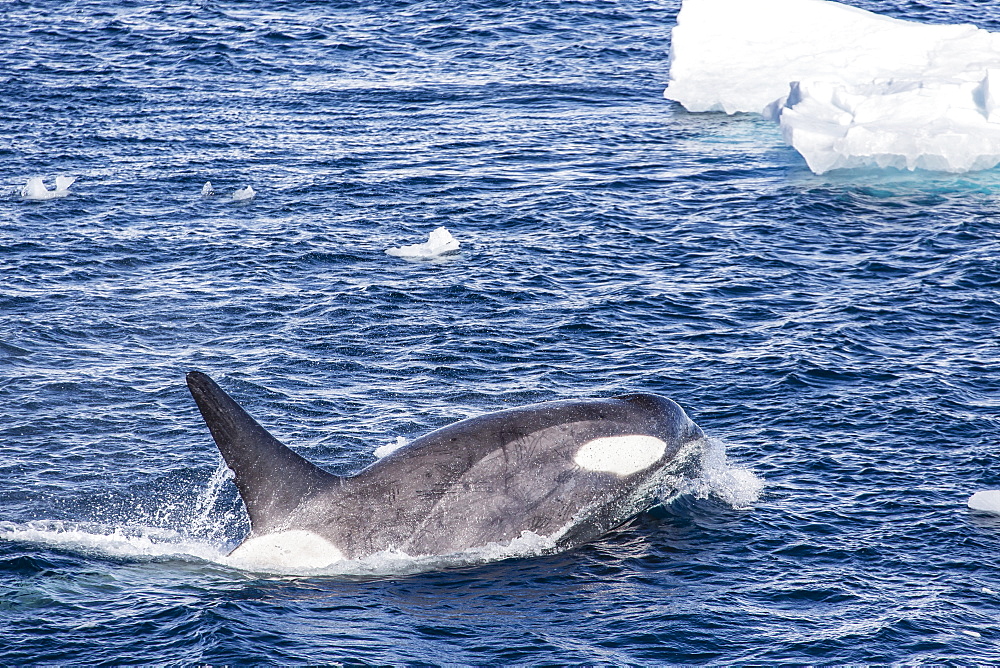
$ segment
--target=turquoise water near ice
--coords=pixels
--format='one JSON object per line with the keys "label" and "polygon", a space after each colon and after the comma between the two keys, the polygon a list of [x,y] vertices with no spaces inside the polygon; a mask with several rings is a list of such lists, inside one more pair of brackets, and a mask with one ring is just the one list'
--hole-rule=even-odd
{"label": "turquoise water near ice", "polygon": [[[771,124],[751,116],[691,115],[663,98],[676,2],[239,2],[6,2],[0,9],[0,606],[0,663],[810,663],[997,662],[1000,520],[965,508],[972,492],[998,487],[1000,172],[957,175],[853,172],[813,176]],[[274,433],[317,464],[346,475],[374,461],[374,449],[472,415],[536,401],[648,391],[674,398],[716,442],[702,478],[685,494],[600,541],[568,552],[434,564],[370,563],[351,573],[291,577],[240,572],[220,558],[247,532],[245,515],[182,379],[193,368],[213,375]],[[908,19],[1000,27],[1000,14],[988,3],[855,2]],[[386,248],[419,242],[442,224],[462,243],[459,252],[433,263],[386,256]],[[65,199],[25,203],[17,193],[30,176],[78,176]],[[238,204],[229,195],[248,184],[258,196]],[[221,194],[201,197],[206,180]]]}

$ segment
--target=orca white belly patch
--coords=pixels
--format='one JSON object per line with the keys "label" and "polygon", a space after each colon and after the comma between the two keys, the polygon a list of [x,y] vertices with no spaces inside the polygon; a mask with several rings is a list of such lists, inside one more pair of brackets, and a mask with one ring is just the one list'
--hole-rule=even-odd
{"label": "orca white belly patch", "polygon": [[621,436],[598,438],[587,442],[579,449],[574,458],[574,463],[587,470],[609,472],[624,476],[638,472],[650,467],[662,457],[666,449],[666,443],[658,438],[646,435],[627,435]]}
{"label": "orca white belly patch", "polygon": [[241,566],[302,569],[323,568],[343,559],[343,555],[339,549],[324,538],[310,531],[302,530],[289,530],[249,538],[229,554],[229,558]]}

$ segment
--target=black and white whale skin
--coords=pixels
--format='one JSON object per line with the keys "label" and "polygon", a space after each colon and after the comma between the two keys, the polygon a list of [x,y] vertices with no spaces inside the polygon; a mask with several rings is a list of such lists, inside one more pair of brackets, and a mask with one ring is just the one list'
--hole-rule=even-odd
{"label": "black and white whale skin", "polygon": [[457,422],[418,438],[351,477],[339,477],[316,467],[271,436],[207,375],[194,371],[187,375],[188,386],[234,478],[252,523],[250,535],[229,557],[290,567],[321,568],[340,560],[363,558],[390,549],[412,556],[446,555],[492,544],[506,545],[527,531],[552,540],[553,549],[566,549],[599,537],[655,504],[671,463],[693,443],[706,437],[675,402],[652,394],[634,394],[605,399],[555,401],[505,410]]}

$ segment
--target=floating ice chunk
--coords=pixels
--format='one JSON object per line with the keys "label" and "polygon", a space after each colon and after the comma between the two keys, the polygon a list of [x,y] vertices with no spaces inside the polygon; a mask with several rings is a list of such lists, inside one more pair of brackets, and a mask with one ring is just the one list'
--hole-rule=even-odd
{"label": "floating ice chunk", "polygon": [[33,200],[44,200],[53,198],[53,192],[48,190],[41,177],[34,177],[29,179],[21,191],[21,195],[26,199]]}
{"label": "floating ice chunk", "polygon": [[215,194],[215,192],[211,182],[210,181],[206,181],[201,190],[201,195],[204,197],[209,197]]}
{"label": "floating ice chunk", "polygon": [[977,99],[982,99],[988,76],[981,82],[886,82],[864,85],[832,85],[827,82],[795,82],[780,114],[779,121],[785,140],[803,156],[811,170],[819,174],[835,169],[863,167],[887,167],[959,172],[990,168],[1000,163],[1000,123],[989,121]]}
{"label": "floating ice chunk", "polygon": [[856,167],[889,167],[959,172],[994,167],[1000,160],[1000,35],[969,25],[928,25],[885,17],[827,0],[684,0],[672,38],[670,82],[664,94],[691,111],[758,112],[780,123],[784,139],[803,155],[813,172]]}
{"label": "floating ice chunk", "polygon": [[1000,490],[987,490],[974,493],[968,500],[968,507],[973,510],[996,514],[1000,514]]}
{"label": "floating ice chunk", "polygon": [[457,241],[445,227],[439,227],[429,233],[428,242],[386,249],[386,253],[393,256],[412,258],[432,258],[458,249],[461,244]]}
{"label": "floating ice chunk", "polygon": [[248,185],[244,188],[238,189],[232,194],[232,201],[236,202],[252,200],[256,194],[252,186]]}
{"label": "floating ice chunk", "polygon": [[34,177],[30,178],[22,189],[21,194],[24,199],[36,201],[40,201],[65,197],[69,194],[67,189],[75,182],[76,177],[57,176],[55,179],[55,190],[48,190],[43,181],[43,177]]}

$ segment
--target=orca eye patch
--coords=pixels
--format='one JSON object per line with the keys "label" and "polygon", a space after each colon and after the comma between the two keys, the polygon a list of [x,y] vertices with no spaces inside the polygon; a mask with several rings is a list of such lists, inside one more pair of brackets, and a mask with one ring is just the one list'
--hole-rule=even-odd
{"label": "orca eye patch", "polygon": [[650,467],[662,457],[666,449],[666,443],[658,438],[646,435],[627,435],[598,438],[587,442],[575,453],[574,462],[580,467],[588,470],[614,473],[621,476],[630,475]]}

